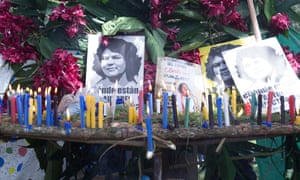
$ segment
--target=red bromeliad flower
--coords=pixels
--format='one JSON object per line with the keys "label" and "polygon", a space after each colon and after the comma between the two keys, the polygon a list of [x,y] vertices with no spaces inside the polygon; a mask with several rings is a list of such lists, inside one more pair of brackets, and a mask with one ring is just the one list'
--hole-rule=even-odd
{"label": "red bromeliad flower", "polygon": [[[144,68],[144,82],[148,82],[150,81],[152,85],[152,87],[155,83],[156,67],[156,65],[148,61],[145,61]],[[148,93],[149,91],[149,85],[148,83],[144,83],[144,93]]]}
{"label": "red bromeliad flower", "polygon": [[283,13],[277,13],[276,15],[272,16],[270,23],[270,28],[272,32],[276,35],[280,33],[284,33],[288,29],[290,25],[290,21],[288,15],[287,15]]}
{"label": "red bromeliad flower", "polygon": [[37,29],[33,21],[27,17],[18,15],[14,15],[9,12],[10,6],[11,4],[6,1],[0,1],[0,33],[2,37],[0,41],[0,54],[2,54],[2,59],[7,61],[13,64],[18,63],[22,63],[28,60],[28,59],[35,60],[37,59],[37,53],[36,48],[28,44],[27,41],[29,37],[31,32]]}
{"label": "red bromeliad flower", "polygon": [[[187,61],[190,62],[197,64],[200,64],[201,63],[199,50],[197,49],[193,49],[193,50],[186,52],[180,52],[178,56],[179,58]],[[173,48],[175,51],[181,48],[181,44],[177,42],[175,44],[174,42]]]}
{"label": "red bromeliad flower", "polygon": [[86,22],[84,18],[85,17],[83,9],[79,4],[75,6],[71,7],[67,7],[66,5],[62,3],[57,7],[53,9],[52,13],[49,18],[50,21],[53,21],[61,19],[62,20],[69,22],[69,24],[66,29],[66,32],[69,37],[72,38],[79,32],[80,26],[81,25],[85,26],[86,24]]}
{"label": "red bromeliad flower", "polygon": [[204,5],[203,6],[202,10],[203,14],[208,14],[206,15],[210,18],[215,18],[222,24],[239,30],[245,32],[249,31],[248,28],[238,12],[233,9],[237,6],[238,6],[238,0],[200,0],[200,4]]}
{"label": "red bromeliad flower", "polygon": [[81,79],[80,76],[80,69],[77,63],[78,58],[74,57],[71,53],[69,53],[65,50],[61,49],[57,49],[53,54],[52,58],[48,60],[43,65],[39,70],[38,73],[39,74],[34,77],[34,86],[35,88],[42,87],[40,88],[52,87],[56,87],[62,90],[64,90],[68,93],[74,92],[79,89],[82,85]]}
{"label": "red bromeliad flower", "polygon": [[282,46],[282,47],[287,59],[292,67],[294,71],[297,75],[299,74],[300,66],[300,53],[294,54],[296,53],[291,52],[288,46],[284,47],[286,46]]}

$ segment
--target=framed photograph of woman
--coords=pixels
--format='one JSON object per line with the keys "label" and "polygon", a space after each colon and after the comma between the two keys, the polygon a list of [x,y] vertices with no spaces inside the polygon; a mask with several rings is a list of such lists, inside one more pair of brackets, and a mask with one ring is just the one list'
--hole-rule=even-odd
{"label": "framed photograph of woman", "polygon": [[263,40],[251,45],[248,45],[224,52],[223,53],[224,58],[242,98],[245,102],[249,101],[254,92],[256,95],[261,94],[263,97],[263,103],[262,112],[266,112],[268,96],[269,91],[274,91],[272,112],[280,112],[280,96],[285,96],[286,109],[288,109],[288,97],[291,95],[295,95],[297,103],[299,104],[300,92],[299,93],[300,85],[300,81],[288,61],[276,37]]}
{"label": "framed photograph of woman", "polygon": [[249,36],[249,37],[244,38],[216,44],[199,48],[200,53],[201,57],[201,66],[203,75],[205,79],[205,83],[209,89],[213,92],[219,93],[216,91],[220,90],[221,86],[226,86],[221,88],[228,88],[234,86],[234,82],[232,78],[229,70],[227,66],[223,57],[222,52],[236,48],[250,43],[254,43],[255,41],[254,37],[253,36]]}
{"label": "framed photograph of woman", "polygon": [[125,101],[132,98],[134,104],[138,104],[138,91],[140,87],[140,82],[143,81],[144,65],[145,37],[143,36],[132,35],[108,37],[103,37],[100,33],[89,35],[88,40],[88,50],[86,70],[86,85],[89,85],[103,96],[103,98],[110,102],[113,93],[116,91],[117,97],[122,99]]}

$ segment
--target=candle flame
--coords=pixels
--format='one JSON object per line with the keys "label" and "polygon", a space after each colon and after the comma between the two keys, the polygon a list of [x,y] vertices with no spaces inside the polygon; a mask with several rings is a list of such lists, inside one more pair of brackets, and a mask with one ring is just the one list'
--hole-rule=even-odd
{"label": "candle flame", "polygon": [[30,96],[34,95],[33,94],[33,90],[31,88],[29,91]]}
{"label": "candle flame", "polygon": [[57,94],[58,90],[57,86],[56,88],[55,86],[54,94]]}
{"label": "candle flame", "polygon": [[161,98],[162,94],[161,89],[160,89],[157,94],[157,98]]}
{"label": "candle flame", "polygon": [[166,85],[164,81],[162,81],[162,84],[163,90],[166,90]]}
{"label": "candle flame", "polygon": [[241,108],[237,115],[238,119],[244,112],[243,108]]}
{"label": "candle flame", "polygon": [[12,86],[13,85],[9,84],[9,91],[12,91]]}
{"label": "candle flame", "polygon": [[51,92],[52,87],[50,85],[47,90],[47,93],[50,94]]}
{"label": "candle flame", "polygon": [[68,107],[66,110],[66,117],[67,121],[70,121],[70,113]]}

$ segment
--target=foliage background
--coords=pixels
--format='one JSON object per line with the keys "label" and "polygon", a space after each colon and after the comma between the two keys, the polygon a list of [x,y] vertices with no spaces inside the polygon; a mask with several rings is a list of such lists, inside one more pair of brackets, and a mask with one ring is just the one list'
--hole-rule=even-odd
{"label": "foliage background", "polygon": [[[58,87],[64,93],[76,91],[83,84],[87,47],[87,34],[101,32],[106,36],[112,36],[118,34],[145,34],[146,40],[145,83],[149,80],[154,84],[155,74],[155,64],[158,56],[169,56],[176,57],[197,63],[201,63],[201,55],[198,51],[199,47],[235,39],[253,34],[248,7],[246,0],[225,0],[221,1],[215,0],[171,0],[167,1],[151,0],[73,0],[66,1],[49,0],[0,0],[0,7],[0,52],[4,60],[10,64],[15,73],[11,83],[15,86],[20,83],[23,87],[49,86]],[[300,42],[299,27],[300,17],[298,0],[254,0],[255,10],[263,38],[277,36],[282,44],[289,60],[294,68],[298,74],[300,58],[299,52]],[[86,166],[93,167],[88,171],[84,171],[84,177],[89,178],[99,172],[99,165],[92,160],[100,156],[107,146],[100,146],[92,147],[87,145],[67,143],[62,147],[51,141],[43,141],[35,142],[30,142],[36,149],[42,167],[46,172],[46,178],[52,179],[67,178],[76,175]],[[226,179],[232,179],[238,171],[239,165],[234,163],[229,157],[228,152],[237,151],[249,155],[262,152],[267,153],[277,152],[279,149],[266,148],[250,143],[240,143],[237,149],[237,144],[227,145],[224,151],[220,154],[208,154],[207,166],[210,167],[206,177],[218,176]],[[299,177],[299,168],[295,162],[300,162],[295,153],[285,160],[289,163],[287,168],[294,168],[294,178]],[[294,145],[299,140],[295,137],[289,137],[286,143],[288,152],[298,152]],[[68,55],[67,50],[79,50],[84,55],[78,58]],[[62,158],[67,158],[68,164],[63,173],[61,168]],[[278,13],[288,14],[288,20],[281,16],[277,17]],[[72,157],[81,157],[83,153],[90,155],[82,159],[76,159]],[[139,148],[133,151],[140,157],[141,152]],[[225,162],[217,167],[215,163],[209,162]],[[126,171],[136,175],[128,167]],[[271,20],[275,16],[275,25]],[[28,60],[33,60],[33,63],[28,63]],[[93,153],[89,153],[94,149]]]}

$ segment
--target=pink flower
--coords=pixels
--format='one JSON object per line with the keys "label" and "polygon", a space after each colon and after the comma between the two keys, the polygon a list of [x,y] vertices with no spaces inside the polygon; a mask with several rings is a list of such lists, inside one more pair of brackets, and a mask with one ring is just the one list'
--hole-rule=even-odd
{"label": "pink flower", "polygon": [[68,93],[71,93],[77,91],[82,85],[80,73],[80,68],[77,64],[77,58],[75,58],[70,52],[69,54],[66,50],[60,49],[58,49],[54,51],[54,52],[51,59],[48,59],[46,63],[45,62],[39,70],[38,69],[38,73],[34,78],[34,87],[37,88],[39,87],[44,88],[51,86],[52,87],[56,87]]}
{"label": "pink flower", "polygon": [[283,13],[277,13],[276,15],[272,16],[270,23],[270,27],[271,31],[273,31],[274,34],[282,33],[286,31],[286,29],[287,31],[290,25],[290,21],[288,15],[287,15]]}
{"label": "pink flower", "polygon": [[296,54],[290,51],[289,48],[290,47],[286,47],[282,46],[282,47],[287,59],[292,67],[294,71],[297,75],[299,74],[300,66],[300,53]]}

